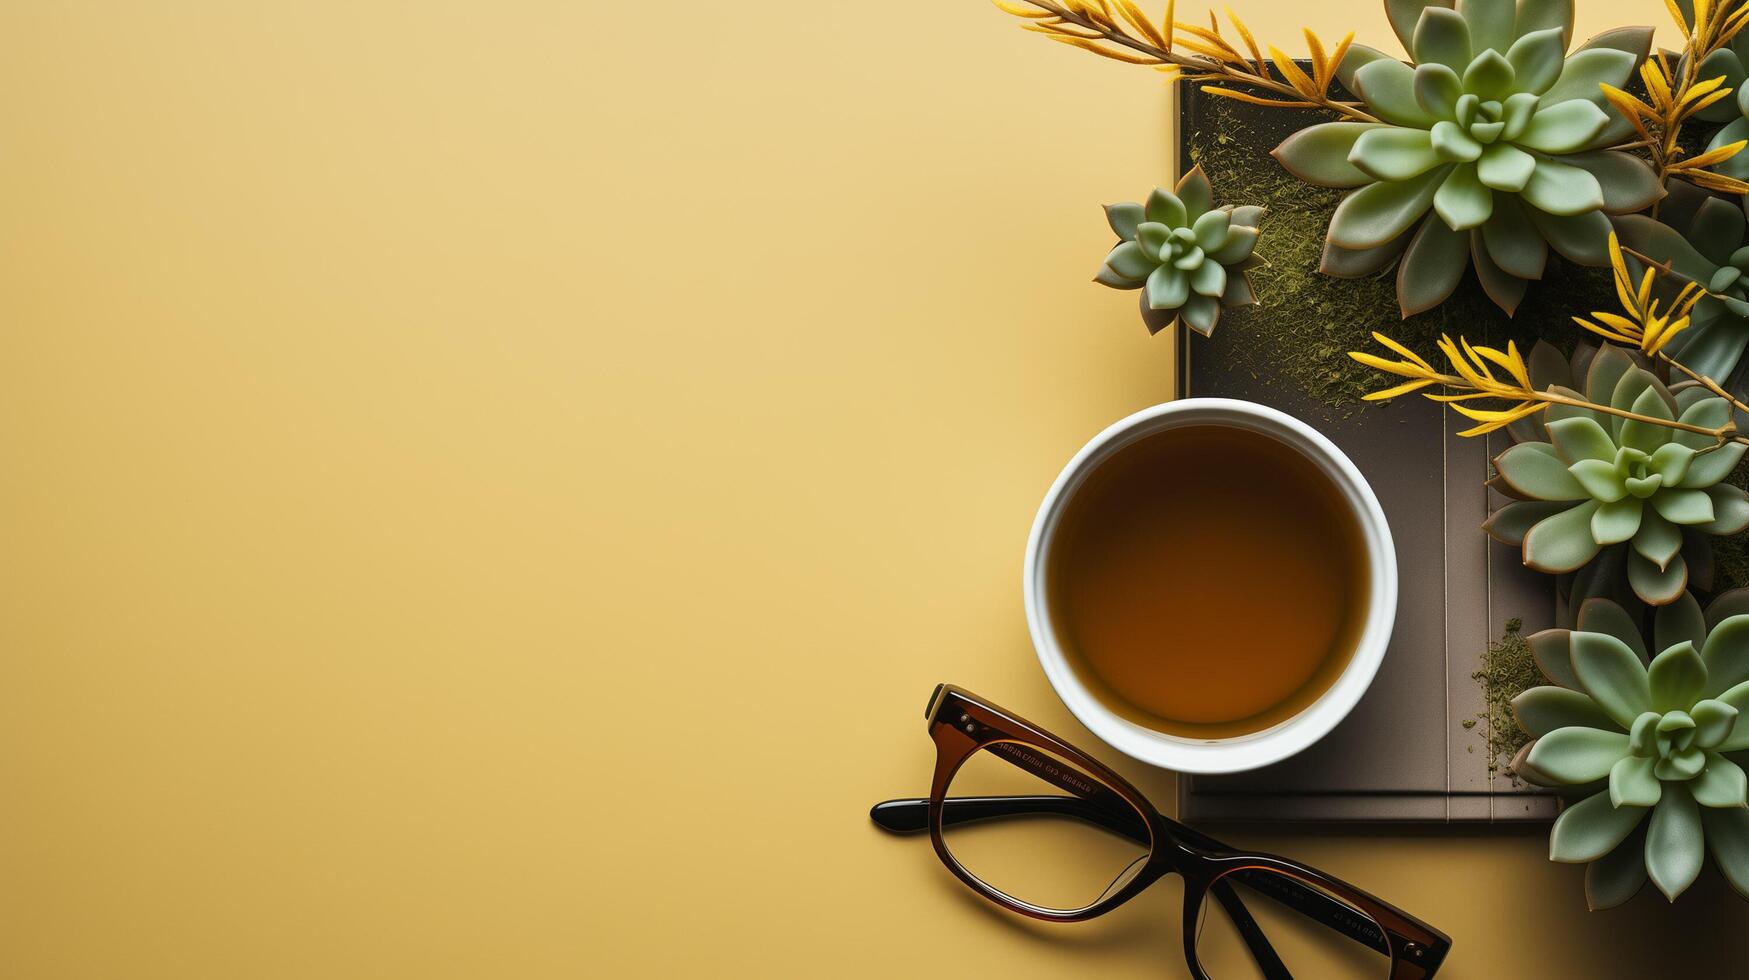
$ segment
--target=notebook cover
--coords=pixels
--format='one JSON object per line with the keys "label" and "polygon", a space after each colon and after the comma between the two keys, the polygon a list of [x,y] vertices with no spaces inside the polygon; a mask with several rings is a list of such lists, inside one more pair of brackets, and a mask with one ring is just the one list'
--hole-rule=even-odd
{"label": "notebook cover", "polygon": [[[1394,538],[1401,580],[1394,635],[1376,681],[1351,715],[1319,743],[1291,759],[1253,772],[1220,776],[1184,776],[1179,779],[1180,815],[1189,821],[1370,821],[1475,823],[1548,820],[1556,814],[1556,798],[1490,769],[1483,690],[1474,678],[1489,642],[1500,637],[1511,619],[1520,619],[1525,636],[1554,624],[1553,579],[1522,568],[1517,550],[1494,542],[1478,528],[1489,512],[1489,459],[1511,443],[1504,431],[1480,439],[1455,436],[1467,423],[1443,406],[1415,396],[1380,405],[1334,406],[1311,398],[1256,350],[1268,342],[1272,308],[1266,305],[1227,311],[1211,338],[1181,330],[1177,339],[1178,394],[1240,398],[1269,405],[1302,419],[1324,433],[1351,457],[1381,501]],[[1190,160],[1195,140],[1231,142],[1226,133],[1197,128],[1197,117],[1211,98],[1181,84],[1178,88],[1178,159]],[[1266,151],[1308,120],[1298,110],[1259,110],[1255,132],[1271,139],[1257,148],[1257,166],[1278,167]],[[1364,328],[1389,331],[1398,314],[1392,309]],[[1290,209],[1296,202],[1274,200],[1254,203]],[[1267,600],[1267,585],[1260,583],[1259,602]]]}

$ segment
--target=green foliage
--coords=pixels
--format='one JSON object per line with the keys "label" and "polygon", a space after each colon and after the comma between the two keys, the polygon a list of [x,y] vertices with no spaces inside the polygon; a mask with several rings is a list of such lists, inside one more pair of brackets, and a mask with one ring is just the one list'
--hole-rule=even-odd
{"label": "green foliage", "polygon": [[1212,187],[1199,166],[1184,175],[1173,192],[1157,187],[1145,204],[1125,203],[1106,206],[1108,223],[1121,240],[1106,257],[1094,281],[1118,289],[1141,289],[1143,317],[1154,334],[1182,318],[1189,327],[1207,336],[1218,322],[1222,308],[1249,305],[1257,301],[1246,271],[1262,263],[1254,253],[1263,207],[1214,207]]}
{"label": "green foliage", "polygon": [[1329,122],[1298,131],[1274,152],[1285,168],[1312,184],[1352,189],[1330,220],[1322,266],[1326,273],[1351,279],[1397,264],[1397,297],[1404,317],[1444,303],[1472,264],[1487,296],[1509,313],[1517,309],[1530,280],[1542,279],[1550,248],[1581,265],[1604,265],[1610,213],[1638,212],[1664,193],[1650,167],[1629,154],[1608,149],[1633,131],[1627,120],[1610,112],[1600,85],[1625,86],[1645,54],[1650,37],[1615,31],[1566,57],[1571,33],[1571,5],[1530,3],[1521,17],[1513,0],[1473,0],[1456,8],[1395,1],[1386,5],[1400,34],[1412,15],[1415,25],[1403,40],[1415,56],[1410,66],[1356,45],[1342,78],[1380,122]]}
{"label": "green foliage", "polygon": [[1689,592],[1657,611],[1650,648],[1660,651],[1647,662],[1645,642],[1632,616],[1606,599],[1591,599],[1582,607],[1577,630],[1549,630],[1531,637],[1530,644],[1551,685],[1531,688],[1512,701],[1518,723],[1532,739],[1513,762],[1517,776],[1576,794],[1554,825],[1550,839],[1551,861],[1588,864],[1586,890],[1593,909],[1626,902],[1648,878],[1672,901],[1697,878],[1707,847],[1734,888],[1749,897],[1749,749],[1749,618],[1749,592],[1722,594],[1705,613]]}
{"label": "green foliage", "polygon": [[[1525,565],[1555,574],[1579,572],[1608,547],[1627,544],[1624,573],[1635,596],[1650,605],[1674,602],[1691,583],[1685,544],[1697,535],[1732,535],[1749,528],[1749,493],[1726,481],[1743,457],[1745,446],[1649,422],[1566,405],[1552,405],[1544,419],[1526,418],[1509,427],[1517,443],[1495,459],[1496,489],[1517,499],[1493,513],[1484,528],[1500,541],[1523,547]],[[1641,416],[1711,427],[1730,418],[1730,404],[1692,383],[1668,388],[1621,348],[1606,345],[1583,364],[1585,399]],[[1582,396],[1575,388],[1580,367],[1541,344],[1529,359],[1532,387]]]}

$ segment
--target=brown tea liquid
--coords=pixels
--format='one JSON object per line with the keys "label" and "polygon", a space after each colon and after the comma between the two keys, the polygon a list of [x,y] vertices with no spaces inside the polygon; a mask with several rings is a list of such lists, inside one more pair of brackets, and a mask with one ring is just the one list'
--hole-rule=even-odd
{"label": "brown tea liquid", "polygon": [[1116,451],[1075,491],[1062,514],[1047,561],[1046,585],[1057,635],[1078,675],[1109,708],[1139,725],[1187,738],[1226,738],[1265,730],[1305,709],[1331,686],[1346,668],[1364,624],[1370,572],[1362,530],[1340,489],[1313,463],[1288,444],[1244,428],[1199,424],[1154,433]]}

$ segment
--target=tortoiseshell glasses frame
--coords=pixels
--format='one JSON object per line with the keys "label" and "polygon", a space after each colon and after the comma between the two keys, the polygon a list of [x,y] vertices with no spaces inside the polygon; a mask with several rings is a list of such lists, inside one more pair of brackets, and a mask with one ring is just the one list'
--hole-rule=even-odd
{"label": "tortoiseshell glasses frame", "polygon": [[[1434,976],[1451,947],[1451,940],[1435,928],[1362,890],[1308,866],[1279,857],[1234,849],[1163,815],[1138,789],[1095,758],[1014,714],[958,687],[938,684],[924,712],[938,753],[929,798],[888,800],[870,810],[875,823],[898,834],[928,831],[938,858],[969,888],[1005,909],[1046,921],[1084,921],[1117,908],[1169,873],[1184,879],[1184,953],[1193,978],[1211,980],[1197,955],[1198,915],[1208,897],[1219,903],[1265,978],[1292,980],[1292,976],[1231,883],[1242,883],[1254,902],[1259,894],[1390,959],[1389,980],[1425,980]],[[1031,905],[997,890],[960,864],[944,841],[943,828],[976,821],[1046,813],[1082,820],[1148,848],[1146,861],[1129,879],[1084,909],[1058,910]],[[950,781],[962,765],[980,751],[987,751],[1068,791],[1072,795],[946,797]],[[1030,753],[1012,751],[1015,745],[1041,748],[1082,769],[1096,784],[1080,779],[1051,779]]]}

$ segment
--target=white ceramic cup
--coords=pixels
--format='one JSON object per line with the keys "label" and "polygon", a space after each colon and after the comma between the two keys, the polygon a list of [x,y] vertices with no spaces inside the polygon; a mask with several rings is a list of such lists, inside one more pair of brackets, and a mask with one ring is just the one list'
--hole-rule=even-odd
{"label": "white ceramic cup", "polygon": [[[1220,773],[1244,771],[1277,762],[1307,748],[1334,728],[1355,706],[1373,680],[1385,654],[1394,624],[1398,589],[1396,556],[1388,524],[1372,489],[1348,457],[1327,438],[1296,418],[1252,402],[1218,398],[1192,398],[1156,405],[1116,422],[1088,442],[1068,463],[1052,485],[1039,510],[1029,538],[1024,565],[1025,607],[1032,640],[1049,682],[1076,718],[1104,741],[1133,758],[1165,768],[1190,773]],[[1191,739],[1150,729],[1118,715],[1097,699],[1072,667],[1052,623],[1045,573],[1059,520],[1068,503],[1089,476],[1118,450],[1151,434],[1177,427],[1210,425],[1246,428],[1282,442],[1282,452],[1297,452],[1318,466],[1340,490],[1362,529],[1369,568],[1369,598],[1358,643],[1343,673],[1317,700],[1290,718],[1260,732],[1224,739]]]}

